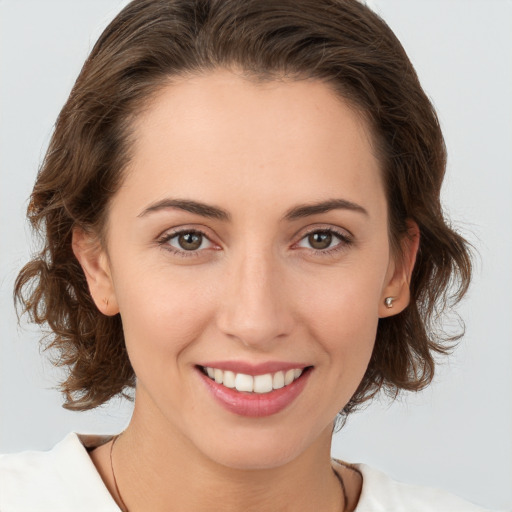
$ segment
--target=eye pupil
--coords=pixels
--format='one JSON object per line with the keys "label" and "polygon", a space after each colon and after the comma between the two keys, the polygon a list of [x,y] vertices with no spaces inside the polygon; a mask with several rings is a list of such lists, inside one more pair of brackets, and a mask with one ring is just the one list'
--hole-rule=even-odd
{"label": "eye pupil", "polygon": [[308,240],[311,246],[316,249],[324,249],[328,248],[331,244],[332,240],[332,234],[328,232],[316,232],[308,235]]}
{"label": "eye pupil", "polygon": [[180,234],[178,238],[178,242],[181,248],[188,251],[195,250],[201,246],[202,242],[202,234],[193,232],[189,232]]}

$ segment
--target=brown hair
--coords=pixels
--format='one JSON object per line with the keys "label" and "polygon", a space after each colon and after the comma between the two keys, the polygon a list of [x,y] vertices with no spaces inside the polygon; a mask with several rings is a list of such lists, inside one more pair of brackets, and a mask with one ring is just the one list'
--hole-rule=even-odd
{"label": "brown hair", "polygon": [[402,46],[383,20],[357,0],[135,0],[122,10],[102,34],[90,54],[61,113],[34,188],[27,214],[34,228],[41,232],[45,244],[40,253],[21,270],[15,283],[15,297],[34,322],[50,326],[47,345],[58,352],[56,363],[69,369],[68,377],[61,385],[69,409],[84,410],[94,408],[135,385],[135,377],[126,352],[120,316],[106,317],[94,307],[83,272],[71,249],[72,229],[77,226],[102,235],[109,201],[118,188],[130,156],[130,123],[148,100],[174,77],[223,67],[240,69],[248,76],[260,80],[286,77],[291,79],[308,78],[323,80],[365,116],[373,133],[383,170],[389,209],[389,232],[393,246],[407,232],[406,219],[414,219],[421,231],[420,249],[411,280],[411,304],[400,314],[380,320],[373,355],[360,386],[344,410],[346,414],[382,389],[396,395],[400,389],[419,390],[431,382],[434,370],[433,352],[444,353],[457,336],[443,335],[439,328],[439,314],[462,298],[470,281],[471,264],[466,242],[445,222],[440,202],[440,191],[446,164],[446,152],[438,119]]}

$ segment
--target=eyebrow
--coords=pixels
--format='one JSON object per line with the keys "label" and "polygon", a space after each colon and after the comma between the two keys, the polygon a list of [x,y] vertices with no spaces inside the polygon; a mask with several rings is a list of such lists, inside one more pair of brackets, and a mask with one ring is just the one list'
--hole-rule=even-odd
{"label": "eyebrow", "polygon": [[[138,217],[143,217],[151,213],[171,208],[178,209],[209,218],[225,221],[230,221],[231,217],[230,213],[218,207],[191,200],[166,198],[150,205],[141,212]],[[328,200],[310,204],[296,206],[287,211],[283,218],[285,220],[292,221],[318,214],[325,213],[337,209],[353,211],[368,215],[367,210],[358,204],[342,199],[330,199]]]}
{"label": "eyebrow", "polygon": [[367,216],[369,215],[367,210],[361,206],[355,203],[342,199],[331,199],[307,205],[300,205],[289,210],[287,212],[284,217],[285,220],[291,221],[314,215],[328,212],[337,209],[347,210],[361,213]]}
{"label": "eyebrow", "polygon": [[209,218],[225,221],[231,220],[231,215],[226,211],[218,207],[195,201],[183,199],[176,199],[166,198],[150,205],[137,216],[139,217],[143,217],[151,213],[171,208],[178,209]]}

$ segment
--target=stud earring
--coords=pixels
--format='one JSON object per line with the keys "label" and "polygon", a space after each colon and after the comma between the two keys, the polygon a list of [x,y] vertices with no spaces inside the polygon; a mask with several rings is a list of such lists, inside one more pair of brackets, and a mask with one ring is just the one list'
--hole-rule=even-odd
{"label": "stud earring", "polygon": [[385,302],[386,307],[390,309],[393,307],[393,301],[396,299],[393,297],[387,297],[384,302]]}
{"label": "stud earring", "polygon": [[109,303],[109,299],[107,298],[103,298],[103,303],[104,303],[106,308],[108,308]]}

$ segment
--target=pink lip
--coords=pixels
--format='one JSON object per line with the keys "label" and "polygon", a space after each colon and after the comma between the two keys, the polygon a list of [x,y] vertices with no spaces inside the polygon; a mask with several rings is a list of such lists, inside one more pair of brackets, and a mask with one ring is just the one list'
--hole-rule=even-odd
{"label": "pink lip", "polygon": [[257,375],[261,375],[269,373],[275,373],[279,371],[285,371],[292,369],[304,369],[307,365],[298,363],[288,362],[269,361],[263,363],[255,364],[242,361],[214,361],[212,362],[208,362],[200,363],[200,366],[220,369],[224,371],[231,371],[235,373],[241,373],[253,376]]}
{"label": "pink lip", "polygon": [[[303,373],[299,378],[283,388],[263,394],[240,392],[235,389],[231,389],[219,384],[204,374],[202,370],[196,369],[203,382],[219,404],[229,411],[240,416],[251,417],[266,417],[277,413],[284,409],[289,405],[297,398],[304,388],[311,373],[312,369]],[[273,373],[266,370],[262,373],[258,370],[254,374]],[[292,365],[289,369],[298,367]],[[218,368],[219,366],[211,366]],[[220,369],[224,369],[221,365]],[[253,370],[256,368],[252,366]],[[228,370],[231,368],[224,368]]]}

